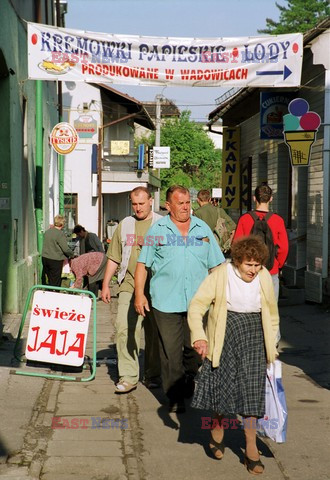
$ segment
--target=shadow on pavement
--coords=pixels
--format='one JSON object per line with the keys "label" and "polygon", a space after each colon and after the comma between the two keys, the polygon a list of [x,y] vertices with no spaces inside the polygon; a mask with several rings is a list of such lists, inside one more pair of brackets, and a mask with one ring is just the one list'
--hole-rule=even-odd
{"label": "shadow on pavement", "polygon": [[[14,356],[14,348],[16,340],[11,333],[5,333],[2,337],[0,341],[0,366],[5,367],[19,367],[20,363]],[[19,358],[23,353],[22,349],[22,345],[19,345],[16,353]]]}
{"label": "shadow on pavement", "polygon": [[[202,417],[211,417],[211,411],[195,409],[190,406],[191,400],[185,400],[186,408],[186,413],[180,414],[169,414],[167,398],[160,387],[160,389],[149,390],[160,404],[157,412],[165,427],[171,428],[179,431],[178,439],[178,443],[200,444],[208,457],[217,461],[213,456],[209,448],[210,429],[202,428]],[[245,438],[243,429],[239,423],[236,428],[228,428],[225,432],[225,442],[226,448],[230,449],[239,459],[242,464],[244,461]],[[259,437],[257,440],[257,446],[259,450],[264,457],[274,457],[267,445]]]}
{"label": "shadow on pavement", "polygon": [[119,379],[117,363],[117,357],[116,344],[109,344],[108,348],[101,350],[97,351],[97,366],[104,364],[107,366],[107,372],[111,380],[115,383],[117,383]]}
{"label": "shadow on pavement", "polygon": [[8,452],[6,448],[0,438],[0,465],[6,461],[8,454]]}
{"label": "shadow on pavement", "polygon": [[296,366],[312,379],[315,383],[324,388],[330,389],[330,331],[329,310],[325,307],[320,305],[306,304],[293,306],[280,307],[281,328],[280,355],[280,360],[286,364]]}

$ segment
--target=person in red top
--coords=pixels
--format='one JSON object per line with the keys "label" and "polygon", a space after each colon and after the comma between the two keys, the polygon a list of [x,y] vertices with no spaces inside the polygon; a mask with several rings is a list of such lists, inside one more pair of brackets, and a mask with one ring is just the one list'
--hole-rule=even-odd
{"label": "person in red top", "polygon": [[[286,260],[289,246],[287,233],[284,221],[280,215],[273,213],[267,222],[272,232],[274,243],[277,247],[277,251],[273,266],[270,270],[272,276],[276,300],[278,300],[279,292],[279,272]],[[269,211],[269,205],[272,200],[272,190],[267,184],[261,184],[255,189],[254,200],[256,204],[256,209],[253,211],[262,219]],[[252,217],[248,212],[239,218],[233,240],[234,243],[239,238],[249,235],[254,225],[254,221]]]}

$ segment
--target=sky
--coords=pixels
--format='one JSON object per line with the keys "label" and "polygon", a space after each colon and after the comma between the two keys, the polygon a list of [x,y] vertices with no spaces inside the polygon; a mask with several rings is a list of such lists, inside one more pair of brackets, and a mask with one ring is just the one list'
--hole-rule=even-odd
{"label": "sky", "polygon": [[[261,35],[256,30],[266,27],[266,17],[278,21],[280,12],[275,4],[275,0],[68,0],[68,12],[65,18],[67,28],[78,29],[104,33],[175,37],[241,37]],[[114,83],[113,87],[136,98],[140,101],[152,101],[158,93],[174,101],[181,110],[189,109],[192,113],[190,118],[196,121],[206,122],[208,115],[216,106],[216,99],[225,93],[228,89],[216,87],[158,87],[126,86]],[[279,0],[280,5],[285,5],[284,0]]]}

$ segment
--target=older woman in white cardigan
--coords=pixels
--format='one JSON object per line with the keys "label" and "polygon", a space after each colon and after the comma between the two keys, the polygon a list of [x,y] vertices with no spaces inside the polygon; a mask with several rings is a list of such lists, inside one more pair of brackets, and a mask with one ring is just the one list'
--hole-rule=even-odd
{"label": "older woman in white cardigan", "polygon": [[[203,282],[190,303],[188,316],[192,345],[204,360],[192,403],[192,407],[213,410],[215,414],[212,425],[210,444],[210,449],[216,459],[222,459],[224,452],[224,420],[226,415],[242,415],[246,441],[245,464],[249,472],[255,474],[262,474],[265,466],[261,463],[256,443],[256,419],[264,416],[265,406],[265,383],[267,363],[273,362],[277,356],[276,338],[279,322],[277,303],[275,298],[271,276],[264,266],[268,257],[268,248],[258,236],[251,236],[240,239],[233,244],[231,252],[232,259],[216,268]],[[205,332],[203,326],[203,316],[209,308],[208,320]]]}

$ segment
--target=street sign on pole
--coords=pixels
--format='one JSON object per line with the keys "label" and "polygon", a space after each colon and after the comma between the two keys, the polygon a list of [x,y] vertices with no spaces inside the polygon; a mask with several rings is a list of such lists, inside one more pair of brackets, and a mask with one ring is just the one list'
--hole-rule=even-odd
{"label": "street sign on pole", "polygon": [[150,168],[154,168],[153,165],[153,150],[152,148],[148,148],[148,167]]}
{"label": "street sign on pole", "polygon": [[153,150],[153,168],[157,169],[166,168],[170,168],[170,147],[154,147]]}

